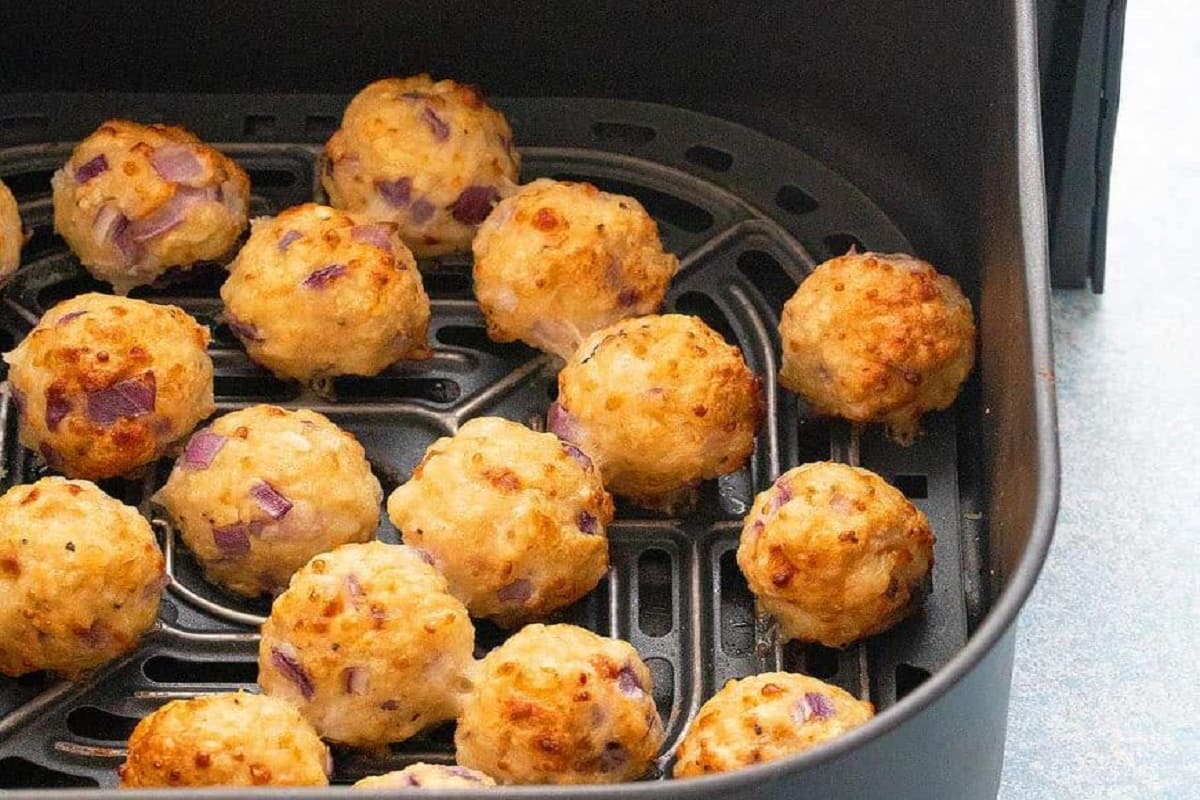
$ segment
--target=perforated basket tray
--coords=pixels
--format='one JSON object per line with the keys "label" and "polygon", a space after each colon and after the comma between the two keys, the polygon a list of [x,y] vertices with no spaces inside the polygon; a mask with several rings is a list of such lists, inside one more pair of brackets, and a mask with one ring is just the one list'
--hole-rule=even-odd
{"label": "perforated basket tray", "polygon": [[[639,198],[658,222],[665,245],[682,259],[666,307],[699,316],[743,349],[748,363],[765,381],[769,414],[748,467],[705,486],[699,510],[683,519],[660,518],[620,504],[611,532],[612,570],[597,589],[560,618],[632,642],[649,664],[669,743],[656,779],[698,706],[728,679],[778,667],[813,674],[872,701],[883,712],[959,651],[984,609],[974,414],[949,412],[927,417],[924,437],[907,449],[813,416],[776,382],[778,354],[777,320],[783,302],[814,264],[853,245],[881,251],[910,251],[905,238],[873,203],[840,177],[793,148],[730,122],[662,106],[620,101],[540,99],[500,101],[522,146],[524,180],[542,176],[579,178]],[[791,465],[831,457],[872,468],[901,488],[930,518],[937,536],[931,593],[924,614],[883,635],[843,651],[779,644],[755,607],[733,558],[741,519],[755,494]],[[179,305],[212,328],[218,413],[264,401],[319,410],[359,437],[387,493],[406,478],[428,444],[477,415],[499,415],[540,427],[556,386],[555,361],[524,346],[489,342],[471,295],[469,259],[460,255],[421,264],[435,312],[430,334],[436,356],[426,363],[398,365],[373,378],[339,379],[335,404],[306,396],[250,363],[220,318],[221,268],[214,266],[172,286],[136,291],[135,296]],[[0,788],[114,785],[125,739],[138,719],[169,699],[254,685],[257,627],[269,604],[233,600],[205,583],[186,551],[159,525],[173,580],[157,627],[138,651],[73,686],[39,675],[0,681]],[[54,97],[38,99],[51,113],[28,122],[49,142],[0,149],[0,175],[18,195],[24,220],[34,233],[21,270],[4,291],[0,338],[8,350],[55,301],[102,286],[90,279],[52,231],[48,176],[66,160],[74,141],[111,114],[176,121],[194,128],[244,165],[253,179],[252,215],[269,214],[320,195],[315,160],[346,99],[338,97],[181,99],[167,96]],[[416,760],[449,761],[452,725],[392,747],[389,758],[338,753],[335,781],[346,782]],[[17,442],[15,412],[6,393],[0,406],[0,446],[7,486],[36,479],[41,467]],[[143,483],[107,482],[106,490],[150,513],[146,499],[167,474],[166,464]],[[503,632],[480,623],[477,640],[482,651],[502,642]],[[972,384],[959,405],[979,402]],[[397,539],[384,517],[379,537]]]}

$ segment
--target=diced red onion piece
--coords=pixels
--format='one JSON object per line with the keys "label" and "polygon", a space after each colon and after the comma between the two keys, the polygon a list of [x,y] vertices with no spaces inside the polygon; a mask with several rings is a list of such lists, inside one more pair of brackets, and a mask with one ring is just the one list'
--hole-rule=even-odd
{"label": "diced red onion piece", "polygon": [[56,391],[47,390],[45,397],[45,423],[48,430],[55,431],[62,419],[66,417],[73,410],[70,401],[63,395]]}
{"label": "diced red onion piece", "polygon": [[830,700],[825,695],[814,692],[807,692],[802,699],[795,704],[792,713],[793,720],[799,723],[804,723],[811,719],[826,719],[835,715],[836,711]]}
{"label": "diced red onion piece", "polygon": [[426,550],[419,548],[414,548],[415,551],[425,563],[431,566],[435,566],[435,561],[433,556]]}
{"label": "diced red onion piece", "polygon": [[522,603],[528,600],[532,595],[532,583],[526,579],[519,579],[501,588],[497,592],[497,598],[503,602]]}
{"label": "diced red onion piece", "polygon": [[97,650],[103,650],[107,649],[111,646],[113,638],[112,632],[104,622],[96,620],[86,630],[76,631],[78,637],[87,647]]}
{"label": "diced red onion piece", "polygon": [[92,422],[102,425],[109,425],[121,418],[136,418],[154,410],[156,397],[156,380],[153,372],[148,371],[141,376],[124,380],[104,389],[87,393],[87,416]]}
{"label": "diced red onion piece", "polygon": [[420,781],[416,776],[410,774],[405,776],[405,786],[412,787],[419,787],[422,785]]}
{"label": "diced red onion piece", "polygon": [[456,765],[447,766],[447,773],[463,779],[475,782],[481,782],[481,776],[476,772],[468,768]]}
{"label": "diced red onion piece", "polygon": [[449,139],[450,133],[450,127],[431,107],[426,106],[423,111],[423,119],[430,128],[436,141],[443,142]]}
{"label": "diced red onion piece", "polygon": [[388,204],[396,208],[402,208],[408,206],[411,200],[412,184],[411,178],[402,177],[394,180],[375,180],[375,186],[377,191]]}
{"label": "diced red onion piece", "polygon": [[79,317],[87,314],[87,310],[77,310],[64,315],[57,320],[54,327],[60,327]]}
{"label": "diced red onion piece", "polygon": [[595,535],[599,532],[598,520],[595,516],[586,511],[582,511],[578,514],[577,521],[577,526],[583,533]]}
{"label": "diced red onion piece", "polygon": [[129,221],[114,203],[106,203],[98,211],[92,227],[94,239],[101,244],[108,243],[117,249],[121,256],[123,266],[129,266],[137,262],[141,255],[141,246],[132,238]]}
{"label": "diced red onion piece", "polygon": [[547,414],[547,430],[553,433],[565,442],[576,444],[580,437],[578,420],[560,403],[556,401],[549,406]]}
{"label": "diced red onion piece", "polygon": [[293,229],[288,231],[277,241],[277,250],[280,252],[286,252],[290,246],[302,237],[302,232]]}
{"label": "diced red onion piece", "polygon": [[627,664],[621,668],[617,676],[617,685],[622,694],[629,697],[636,698],[643,696],[645,694],[645,690],[641,683],[639,678],[631,665]]}
{"label": "diced red onion piece", "polygon": [[189,439],[184,452],[183,465],[198,469],[206,469],[210,467],[215,457],[228,441],[228,437],[205,430],[196,433]]}
{"label": "diced red onion piece", "polygon": [[488,215],[499,196],[494,186],[473,185],[463,190],[455,201],[451,208],[451,215],[458,221],[466,225],[479,225]]}
{"label": "diced red onion piece", "polygon": [[268,514],[272,519],[278,520],[283,518],[293,507],[293,503],[286,497],[265,481],[259,481],[250,488],[250,495],[264,512]]}
{"label": "diced red onion piece", "polygon": [[333,264],[317,270],[308,275],[301,283],[304,288],[320,289],[347,272],[347,267],[342,264]]}
{"label": "diced red onion piece", "polygon": [[357,579],[354,575],[347,575],[344,579],[344,585],[348,594],[353,598],[357,599],[365,596],[365,592]]}
{"label": "diced red onion piece", "polygon": [[605,748],[599,758],[598,768],[601,773],[608,773],[617,770],[625,766],[629,759],[629,755],[625,748],[619,743],[614,741],[606,743]]}
{"label": "diced red onion piece", "polygon": [[213,527],[212,532],[214,542],[225,557],[239,557],[248,554],[250,550],[250,532],[247,526],[240,523],[221,527]]}
{"label": "diced red onion piece", "polygon": [[211,187],[199,188],[177,185],[171,198],[152,214],[144,218],[131,222],[129,228],[130,234],[133,240],[140,243],[167,232],[173,229],[183,222],[189,209],[198,203],[217,199],[217,190]]}
{"label": "diced red onion piece", "polygon": [[593,463],[588,455],[575,445],[568,441],[562,441],[563,450],[573,459],[586,469],[591,467]]}
{"label": "diced red onion piece", "polygon": [[354,666],[345,668],[342,672],[343,690],[344,694],[361,696],[367,693],[369,678],[369,672],[367,668]]}
{"label": "diced red onion piece", "polygon": [[393,246],[391,237],[393,226],[387,223],[373,223],[353,226],[349,232],[353,240],[372,245],[389,253],[393,253]]}
{"label": "diced red onion piece", "polygon": [[149,158],[154,169],[163,180],[173,182],[179,182],[191,180],[203,174],[203,164],[189,145],[175,143],[155,147]]}
{"label": "diced red onion piece", "polygon": [[74,175],[76,182],[82,184],[103,173],[109,170],[109,165],[105,154],[99,154],[82,165],[75,170]]}
{"label": "diced red onion piece", "polygon": [[312,699],[314,692],[314,687],[311,679],[297,659],[292,653],[285,652],[280,648],[276,647],[271,650],[271,662],[279,672],[295,686],[306,700]]}
{"label": "diced red onion piece", "polygon": [[410,210],[410,216],[413,221],[418,224],[424,223],[431,219],[435,211],[435,207],[431,203],[424,199],[418,199],[412,203]]}
{"label": "diced red onion piece", "polygon": [[640,298],[640,294],[637,289],[627,288],[620,291],[618,295],[618,303],[623,307],[630,307],[636,304]]}
{"label": "diced red onion piece", "polygon": [[226,311],[225,320],[231,330],[236,336],[244,341],[261,342],[265,339],[253,324],[244,322],[238,319]]}

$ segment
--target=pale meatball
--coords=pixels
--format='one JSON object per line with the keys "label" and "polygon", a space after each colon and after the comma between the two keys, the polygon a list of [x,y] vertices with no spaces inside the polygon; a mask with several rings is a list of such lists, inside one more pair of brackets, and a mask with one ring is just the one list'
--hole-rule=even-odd
{"label": "pale meatball", "polygon": [[401,238],[418,257],[430,256],[468,250],[477,227],[487,216],[496,201],[515,186],[519,170],[519,157],[512,145],[512,132],[503,115],[488,106],[477,88],[449,80],[434,81],[426,74],[413,77],[382,79],[367,86],[354,97],[346,109],[341,127],[326,144],[323,184],[332,205],[398,224]]}
{"label": "pale meatball", "polygon": [[635,780],[647,772],[663,744],[664,730],[653,700],[650,672],[633,648],[624,641],[602,637],[576,626],[531,624],[518,632],[483,659],[473,692],[465,697],[455,736],[457,762],[493,776],[500,784],[569,784],[612,783]]}
{"label": "pale meatball", "polygon": [[111,283],[118,293],[152,282],[172,267],[189,268],[196,263],[225,257],[247,225],[249,178],[240,166],[181,127],[142,124],[116,119],[107,121],[77,146],[66,165],[52,177],[55,228],[85,267],[98,279]]}
{"label": "pale meatball", "polygon": [[547,433],[537,433],[518,423],[494,417],[469,420],[454,437],[439,439],[431,445],[410,479],[390,496],[387,510],[392,523],[402,532],[405,543],[426,551],[449,582],[450,590],[464,602],[473,616],[490,618],[507,627],[546,616],[578,599],[595,587],[608,569],[608,544],[604,528],[613,518],[613,505],[596,469],[578,448]]}
{"label": "pale meatball", "polygon": [[293,706],[279,699],[241,692],[231,692],[171,701],[140,721],[129,738],[127,759],[118,770],[122,788],[292,786],[327,786],[332,768],[330,753],[315,731]]}
{"label": "pale meatball", "polygon": [[808,676],[783,672],[773,672],[730,681],[702,706],[680,744],[673,773],[677,779],[735,770],[756,764],[775,760],[813,748],[867,722],[875,714],[872,704],[855,698],[844,690]]}
{"label": "pale meatball", "polygon": [[7,282],[18,268],[20,261],[20,251],[25,239],[17,203],[13,195],[4,182],[0,180],[0,286]]}
{"label": "pale meatball", "polygon": [[417,788],[436,789],[475,789],[496,785],[492,779],[483,773],[463,767],[420,763],[416,763],[406,768],[381,775],[364,778],[354,784],[355,788],[376,790],[385,789]]}
{"label": "pale meatball", "polygon": [[323,206],[307,204],[286,210],[273,218],[255,219],[249,239],[229,268],[230,276],[221,289],[227,323],[246,348],[248,356],[282,378],[305,381],[342,375],[374,375],[399,359],[427,358],[430,354],[426,341],[431,308],[412,254],[400,240],[392,223],[378,222]]}
{"label": "pale meatball", "polygon": [[37,670],[51,670],[71,679],[135,648],[141,635],[153,626],[166,580],[163,557],[148,522],[134,509],[112,499],[92,483],[47,476],[33,484],[14,486],[0,498],[0,673],[14,677]]}
{"label": "pale meatball", "polygon": [[777,617],[782,637],[840,647],[887,629],[920,608],[933,560],[934,536],[927,518],[901,492],[870,471],[831,461],[799,466],[783,474],[770,488],[758,495],[744,524],[737,553],[738,563],[762,609]]}
{"label": "pale meatball", "polygon": [[206,350],[210,332],[178,307],[113,296],[89,293],[61,302],[46,312],[28,336],[3,358],[10,366],[8,381],[20,415],[20,441],[41,455],[49,467],[70,476],[94,480],[125,475],[161,457],[214,411],[212,362]]}
{"label": "pale meatball", "polygon": [[548,413],[548,427],[562,438],[577,445],[597,463],[607,489],[650,509],[678,510],[689,505],[700,481],[738,470],[753,452],[756,431],[765,415],[761,381],[747,367],[740,351],[696,317],[665,315],[622,320],[589,336],[572,356],[558,377],[558,398]]}
{"label": "pale meatball", "polygon": [[319,553],[347,543],[368,541],[376,535],[383,492],[369,465],[362,444],[321,414],[307,410],[291,411],[268,405],[260,405],[226,414],[192,436],[164,486],[153,497],[163,507],[210,580],[232,592],[251,597],[284,590],[292,574]]}
{"label": "pale meatball", "polygon": [[539,179],[521,188],[515,195],[500,202],[481,227],[472,245],[474,256],[474,288],[492,339],[505,343],[517,339],[567,359],[586,336],[618,320],[657,312],[679,263],[674,255],[663,251],[656,224],[635,198],[601,192],[594,185]]}
{"label": "pale meatball", "polygon": [[938,273],[929,263],[905,254],[852,253],[826,262],[809,275],[784,307],[780,324],[783,355],[779,383],[801,395],[817,413],[842,417],[857,423],[882,422],[892,437],[902,443],[911,443],[919,432],[921,414],[950,407],[974,364],[975,334],[971,305],[952,278]]}
{"label": "pale meatball", "polygon": [[366,748],[403,740],[433,724],[455,718],[461,694],[470,686],[474,631],[465,607],[447,591],[445,579],[414,548],[377,542],[346,545],[316,557],[295,574],[288,589],[277,598],[263,627],[259,653],[259,682],[266,693],[293,701],[326,740]]}

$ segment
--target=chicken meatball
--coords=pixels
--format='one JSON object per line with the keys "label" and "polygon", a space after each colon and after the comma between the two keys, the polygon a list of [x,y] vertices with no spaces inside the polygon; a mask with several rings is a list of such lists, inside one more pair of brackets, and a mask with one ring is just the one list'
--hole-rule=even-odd
{"label": "chicken meatball", "polygon": [[475,634],[464,606],[448,592],[445,579],[426,561],[423,553],[408,546],[372,542],[346,545],[316,557],[295,574],[288,589],[277,598],[263,627],[259,653],[259,682],[266,693],[293,701],[326,740],[366,748],[403,740],[429,726],[455,717],[460,695],[469,688]]}
{"label": "chicken meatball", "polygon": [[437,789],[476,789],[497,784],[491,778],[477,771],[458,766],[439,765],[423,763],[416,763],[404,769],[362,779],[354,784],[355,788],[379,790],[380,789],[422,788]]}
{"label": "chicken meatball", "polygon": [[433,442],[410,480],[395,491],[388,500],[388,515],[408,544],[426,551],[448,580],[450,588],[474,616],[490,618],[505,626],[542,618],[582,597],[598,583],[608,569],[608,546],[604,528],[614,516],[611,498],[602,486],[598,471],[578,448],[548,433],[537,433],[516,422],[495,418],[469,420],[454,437]]}
{"label": "chicken meatball", "polygon": [[777,617],[783,637],[838,647],[888,629],[918,609],[924,596],[933,560],[934,535],[927,519],[902,493],[868,470],[831,462],[804,464],[785,473],[767,490],[759,494],[745,520],[736,559],[762,609]]}
{"label": "chicken meatball", "polygon": [[393,223],[377,222],[321,205],[307,204],[286,210],[274,218],[254,220],[249,239],[229,268],[230,276],[221,289],[226,320],[251,357],[281,378],[308,381],[342,375],[374,375],[399,359],[427,358],[430,353],[426,341],[431,308],[412,254],[399,239]]}
{"label": "chicken meatball", "polygon": [[780,325],[783,354],[779,383],[801,395],[817,413],[838,416],[857,423],[882,422],[895,440],[910,444],[918,434],[921,414],[950,407],[974,363],[975,333],[971,305],[952,278],[938,273],[929,263],[905,254],[867,253],[852,253],[825,262],[806,278],[784,307]]}
{"label": "chicken meatball", "polygon": [[426,74],[413,77],[384,79],[368,85],[353,98],[345,112],[341,127],[326,144],[323,184],[332,205],[398,224],[401,238],[418,257],[430,256],[468,250],[477,227],[487,216],[496,201],[516,185],[520,159],[512,144],[511,130],[503,115],[488,106],[477,88],[448,80],[434,81]]}
{"label": "chicken meatball", "polygon": [[187,436],[214,408],[212,362],[206,351],[210,333],[178,307],[113,296],[89,293],[61,302],[46,312],[28,336],[3,358],[10,366],[8,381],[20,415],[20,441],[42,455],[48,466],[69,476],[96,480],[124,475],[154,461]]}
{"label": "chicken meatball", "polygon": [[290,703],[270,697],[240,692],[229,692],[169,702],[139,722],[129,738],[127,759],[118,770],[122,788],[290,786],[327,786],[332,766],[329,752],[311,726]]}
{"label": "chicken meatball", "polygon": [[369,541],[377,531],[382,490],[358,441],[319,413],[307,410],[289,411],[274,406],[259,405],[224,415],[193,435],[166,482],[153,499],[163,507],[210,580],[235,593],[251,597],[284,590],[292,574],[319,553],[347,543]]}
{"label": "chicken meatball", "polygon": [[31,485],[17,485],[0,497],[0,673],[14,677],[38,670],[50,670],[72,679],[133,649],[142,635],[156,622],[159,603],[166,581],[163,558],[149,524],[137,511],[109,497],[92,483],[48,476]]}
{"label": "chicken meatball", "polygon": [[756,764],[775,760],[813,748],[867,722],[875,714],[872,704],[855,698],[843,690],[808,676],[783,672],[773,672],[730,681],[703,705],[680,744],[673,773],[676,779],[730,771]]}
{"label": "chicken meatball", "polygon": [[664,252],[656,224],[635,198],[602,192],[593,185],[539,179],[500,203],[480,228],[473,243],[475,292],[486,320],[489,337],[500,342],[519,340],[567,359],[586,336],[618,320],[657,312],[679,263],[674,255]]}
{"label": "chicken meatball", "polygon": [[747,367],[740,351],[697,318],[678,314],[625,319],[590,335],[568,361],[558,378],[558,398],[548,413],[548,427],[564,439],[575,444],[597,462],[606,488],[645,507],[670,511],[685,508],[692,502],[698,482],[740,469],[754,450],[755,434],[765,412],[761,382]]}
{"label": "chicken meatball", "polygon": [[455,736],[457,762],[490,775],[502,784],[569,784],[612,783],[634,780],[648,771],[663,742],[664,730],[653,700],[650,672],[633,648],[624,641],[606,638],[576,626],[531,624],[518,632],[482,660],[473,691],[465,697]]}
{"label": "chicken meatball", "polygon": [[181,127],[142,124],[116,119],[104,123],[76,147],[67,164],[52,177],[55,228],[89,272],[123,294],[135,286],[149,284],[173,267],[188,268],[201,261],[219,259],[230,251],[247,223],[249,179],[240,166]]}
{"label": "chicken meatball", "polygon": [[20,261],[20,251],[25,238],[16,200],[4,182],[0,180],[0,286],[7,282],[18,268]]}

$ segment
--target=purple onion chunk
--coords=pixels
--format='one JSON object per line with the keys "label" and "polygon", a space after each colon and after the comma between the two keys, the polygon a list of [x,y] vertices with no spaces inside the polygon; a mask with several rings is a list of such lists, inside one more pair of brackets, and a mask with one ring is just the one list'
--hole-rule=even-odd
{"label": "purple onion chunk", "polygon": [[250,530],[245,524],[237,523],[231,525],[212,528],[213,541],[221,551],[224,557],[239,557],[247,555],[250,551]]}
{"label": "purple onion chunk", "polygon": [[152,152],[149,159],[153,168],[163,180],[171,182],[178,182],[191,180],[201,176],[203,172],[203,164],[189,145],[175,143],[156,147]]}
{"label": "purple onion chunk", "polygon": [[142,248],[132,237],[129,220],[114,203],[107,203],[100,208],[93,222],[93,234],[97,242],[110,244],[120,253],[122,265],[127,267],[136,263],[142,255]]}
{"label": "purple onion chunk", "polygon": [[372,223],[353,226],[350,231],[350,235],[353,240],[374,246],[389,253],[393,252],[392,234],[393,226],[387,223]]}
{"label": "purple onion chunk", "polygon": [[480,782],[479,774],[468,768],[456,765],[447,766],[447,772],[452,775],[469,781]]}
{"label": "purple onion chunk", "polygon": [[348,594],[353,598],[357,600],[365,596],[365,592],[355,575],[347,575],[344,579],[344,585]]}
{"label": "purple onion chunk", "polygon": [[172,197],[157,210],[148,216],[129,223],[129,233],[133,241],[140,243],[168,232],[184,222],[186,215],[190,208],[198,203],[217,199],[217,191],[214,187],[196,188],[176,184]]}
{"label": "purple onion chunk", "polygon": [[645,694],[645,690],[641,683],[639,678],[631,664],[625,664],[618,673],[616,681],[618,688],[625,696],[633,698],[640,698]]}
{"label": "purple onion chunk", "polygon": [[292,229],[286,232],[280,238],[276,245],[279,252],[286,252],[290,246],[300,239],[303,235],[300,231]]}
{"label": "purple onion chunk", "polygon": [[832,717],[836,714],[836,710],[829,698],[818,692],[807,692],[802,699],[797,702],[792,713],[793,719],[800,724],[812,719],[827,719]]}
{"label": "purple onion chunk", "polygon": [[45,423],[48,430],[56,431],[62,419],[72,412],[73,408],[68,398],[59,393],[47,390],[45,400]]}
{"label": "purple onion chunk", "polygon": [[419,224],[423,224],[432,218],[436,209],[433,204],[424,199],[418,199],[412,203],[410,210],[410,216],[413,222]]}
{"label": "purple onion chunk", "polygon": [[436,141],[442,142],[447,141],[450,135],[450,128],[443,118],[439,115],[430,107],[426,106],[423,111],[422,117],[424,121],[430,128]]}
{"label": "purple onion chunk", "polygon": [[250,488],[250,494],[261,509],[273,519],[278,520],[284,518],[292,508],[294,504],[286,497],[265,481],[259,481]]}
{"label": "purple onion chunk", "polygon": [[280,673],[295,686],[306,700],[311,700],[314,695],[314,687],[310,677],[296,658],[292,655],[276,647],[271,649],[271,662]]}
{"label": "purple onion chunk", "polygon": [[451,208],[451,213],[454,219],[465,225],[478,225],[487,217],[499,196],[496,188],[492,186],[474,185],[463,190],[455,201]]}
{"label": "purple onion chunk", "polygon": [[640,298],[640,294],[637,289],[627,288],[620,291],[618,295],[618,303],[623,307],[631,307],[637,303]]}
{"label": "purple onion chunk", "polygon": [[576,417],[559,402],[555,401],[549,407],[547,414],[547,430],[555,434],[559,439],[571,444],[577,444],[580,434],[578,421]]}
{"label": "purple onion chunk", "polygon": [[311,273],[301,282],[301,286],[312,289],[319,289],[323,288],[333,281],[347,272],[347,265],[339,264],[334,264],[319,269]]}
{"label": "purple onion chunk", "polygon": [[77,310],[66,314],[59,318],[55,323],[55,327],[60,327],[79,317],[87,314],[87,310]]}
{"label": "purple onion chunk", "polygon": [[225,321],[233,333],[240,339],[244,341],[261,342],[266,340],[253,324],[241,321],[227,312],[225,315]]}
{"label": "purple onion chunk", "polygon": [[105,154],[99,154],[82,165],[75,169],[74,176],[76,182],[82,184],[87,182],[101,174],[109,170],[109,165]]}
{"label": "purple onion chunk", "polygon": [[206,430],[202,430],[194,434],[189,440],[186,446],[182,462],[184,466],[199,469],[206,469],[210,467],[215,457],[228,441],[228,437]]}
{"label": "purple onion chunk", "polygon": [[377,191],[387,204],[396,208],[402,208],[408,206],[411,200],[412,186],[412,178],[402,177],[394,180],[375,180],[375,186]]}
{"label": "purple onion chunk", "polygon": [[[589,456],[585,453],[577,446],[567,441],[563,441],[562,444],[564,450],[569,456],[580,464],[585,469],[592,467],[593,463]],[[558,406],[561,411],[562,407]]]}
{"label": "purple onion chunk", "polygon": [[363,667],[352,666],[343,669],[342,674],[343,690],[343,694],[360,696],[367,694],[369,679],[369,672],[367,668]]}
{"label": "purple onion chunk", "polygon": [[577,518],[577,526],[583,533],[594,535],[599,533],[598,519],[593,515],[586,511],[581,511]]}
{"label": "purple onion chunk", "polygon": [[153,372],[148,371],[141,376],[121,381],[107,388],[87,393],[87,416],[93,422],[100,425],[109,425],[123,418],[136,418],[153,411],[155,407],[156,393],[156,380]]}
{"label": "purple onion chunk", "polygon": [[603,773],[607,773],[615,771],[624,767],[627,763],[629,759],[629,755],[627,751],[620,743],[614,741],[610,741],[606,743],[604,750],[599,757],[598,764],[598,770]]}
{"label": "purple onion chunk", "polygon": [[519,579],[497,590],[496,596],[500,601],[508,603],[525,603],[532,595],[533,588],[531,582],[527,579]]}

